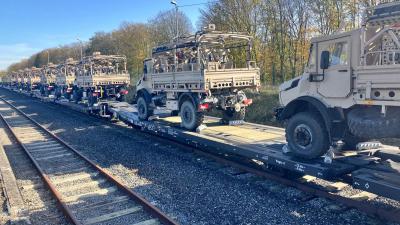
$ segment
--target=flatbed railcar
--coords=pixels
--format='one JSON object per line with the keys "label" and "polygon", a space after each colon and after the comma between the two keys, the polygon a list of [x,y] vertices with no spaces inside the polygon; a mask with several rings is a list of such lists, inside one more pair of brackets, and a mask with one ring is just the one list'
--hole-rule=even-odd
{"label": "flatbed railcar", "polygon": [[211,117],[205,117],[203,129],[196,132],[186,130],[181,127],[180,116],[171,116],[170,111],[160,108],[154,111],[154,116],[147,121],[140,120],[138,114],[136,106],[125,102],[111,101],[101,101],[90,107],[67,101],[55,101],[49,98],[39,97],[44,101],[52,102],[69,108],[78,111],[99,116],[116,118],[125,123],[140,129],[145,132],[165,138],[209,152],[231,154],[258,161],[271,166],[304,175],[310,175],[321,179],[333,181],[346,180],[355,188],[395,200],[400,201],[400,151],[398,147],[383,145],[373,149],[358,151],[343,151],[337,154],[331,163],[326,163],[323,158],[308,160],[300,159],[289,153],[284,153],[282,150],[286,144],[284,129],[265,125],[243,122],[232,125],[222,124],[219,118]]}

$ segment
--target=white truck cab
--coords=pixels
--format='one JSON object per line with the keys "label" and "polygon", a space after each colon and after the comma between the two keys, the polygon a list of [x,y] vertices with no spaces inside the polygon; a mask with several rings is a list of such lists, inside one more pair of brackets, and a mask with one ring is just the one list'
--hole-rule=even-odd
{"label": "white truck cab", "polygon": [[341,140],[345,143],[344,147],[354,149],[357,143],[364,140],[395,137],[400,137],[400,100],[400,2],[393,2],[379,5],[368,10],[362,28],[348,32],[336,34],[325,37],[312,38],[311,43],[309,60],[304,73],[299,77],[283,83],[280,87],[280,103],[282,107],[277,110],[277,120],[287,121],[286,134],[289,149],[297,156],[309,159],[321,156],[333,145]]}

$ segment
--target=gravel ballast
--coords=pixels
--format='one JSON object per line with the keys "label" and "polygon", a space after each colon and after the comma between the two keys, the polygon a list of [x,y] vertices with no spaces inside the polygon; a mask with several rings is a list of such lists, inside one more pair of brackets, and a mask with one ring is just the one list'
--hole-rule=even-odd
{"label": "gravel ballast", "polygon": [[[27,213],[26,218],[8,218],[11,220],[10,224],[41,224],[39,225],[69,224],[61,210],[60,210],[54,197],[40,177],[40,176],[33,164],[23,150],[12,136],[10,132],[6,132],[4,123],[1,120],[0,125],[0,140],[15,176],[20,193],[24,202],[24,208]],[[7,224],[2,222],[0,218],[0,224]]]}
{"label": "gravel ballast", "polygon": [[23,106],[22,110],[34,119],[55,133],[85,155],[120,178],[124,183],[182,224],[329,224],[380,224],[378,220],[371,218],[356,210],[333,211],[327,206],[335,204],[324,199],[318,198],[303,202],[294,197],[302,194],[297,190],[248,174],[239,174],[231,168],[222,166],[205,158],[196,155],[182,147],[130,128],[112,126],[95,119],[50,103],[43,103],[21,95],[4,90],[0,90],[0,94],[10,100],[17,106]]}

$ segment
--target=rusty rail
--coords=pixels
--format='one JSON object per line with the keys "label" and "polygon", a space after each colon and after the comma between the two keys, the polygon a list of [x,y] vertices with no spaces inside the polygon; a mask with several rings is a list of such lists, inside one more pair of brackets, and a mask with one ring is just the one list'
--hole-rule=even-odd
{"label": "rusty rail", "polygon": [[[400,222],[400,210],[391,210],[383,209],[367,203],[358,201],[347,197],[341,196],[319,188],[308,185],[286,177],[280,173],[276,173],[272,171],[264,171],[236,161],[230,160],[226,158],[209,152],[195,148],[192,146],[183,144],[179,142],[173,141],[173,140],[152,134],[155,138],[164,141],[170,142],[184,147],[189,148],[193,151],[198,154],[214,160],[222,164],[228,165],[264,178],[275,181],[286,186],[293,187],[308,194],[318,197],[325,198],[344,205],[348,207],[357,209],[369,215],[374,216],[383,220],[389,221]],[[343,181],[351,185],[351,182],[348,177],[344,177]],[[77,112],[82,112],[71,109]],[[112,122],[108,124],[113,125]]]}
{"label": "rusty rail", "polygon": [[[74,148],[33,119],[31,118],[15,106],[3,98],[0,97],[0,100],[4,101],[8,105],[30,121],[35,125],[48,134],[61,144],[68,148],[96,169],[110,181],[117,185],[120,189],[129,195],[134,200],[142,205],[146,211],[159,219],[163,224],[170,225],[178,225],[178,223],[168,216],[161,211],[137,193],[131,190],[115,177],[93,162]],[[81,224],[73,215],[71,211],[66,204],[61,195],[57,190],[48,177],[43,171],[33,157],[29,152],[21,141],[14,132],[11,127],[9,123],[0,115],[1,119],[6,125],[9,130],[13,135],[17,141],[20,146],[22,147],[41,175],[44,181],[51,191],[57,200],[63,211],[67,217],[72,223],[77,225]]]}

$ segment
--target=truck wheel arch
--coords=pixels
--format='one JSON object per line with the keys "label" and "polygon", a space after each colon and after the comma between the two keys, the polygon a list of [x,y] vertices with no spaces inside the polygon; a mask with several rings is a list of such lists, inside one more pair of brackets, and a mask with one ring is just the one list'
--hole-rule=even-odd
{"label": "truck wheel arch", "polygon": [[330,114],[329,109],[326,105],[317,99],[312,97],[304,96],[305,97],[300,97],[292,101],[286,106],[284,108],[282,112],[280,114],[278,119],[282,121],[288,119],[297,113],[307,111],[313,111],[320,114],[324,121],[326,129],[330,135],[331,123],[331,118]]}
{"label": "truck wheel arch", "polygon": [[190,100],[196,108],[199,104],[199,98],[193,93],[183,93],[181,94],[180,94],[178,99],[179,109],[180,109],[182,104],[185,100],[190,99]]}
{"label": "truck wheel arch", "polygon": [[147,103],[151,103],[152,99],[152,97],[150,93],[148,91],[144,89],[141,89],[137,91],[136,101],[139,98],[137,97],[143,96],[145,99]]}

